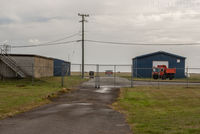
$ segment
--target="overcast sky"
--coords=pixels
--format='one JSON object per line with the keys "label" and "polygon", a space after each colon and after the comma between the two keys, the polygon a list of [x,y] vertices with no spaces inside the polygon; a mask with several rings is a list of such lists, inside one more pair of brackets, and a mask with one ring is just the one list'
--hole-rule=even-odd
{"label": "overcast sky", "polygon": [[[200,0],[116,0],[0,0],[0,42],[3,43],[5,42],[12,45],[32,45],[47,42],[65,37],[81,31],[80,16],[79,18],[78,13],[85,13],[91,16],[87,18],[88,22],[85,25],[86,35],[86,39],[107,41],[126,42],[151,43],[183,43],[200,42]],[[85,57],[86,63],[113,64],[131,64],[131,59],[136,56],[161,50],[187,57],[187,66],[194,67],[200,67],[199,58],[200,60],[200,46],[118,46],[85,42]],[[43,47],[25,48],[18,48],[12,49],[12,53],[36,54],[69,60],[73,63],[81,63],[81,42],[71,43],[73,44],[64,45]],[[81,39],[81,34],[79,35],[64,41]]]}

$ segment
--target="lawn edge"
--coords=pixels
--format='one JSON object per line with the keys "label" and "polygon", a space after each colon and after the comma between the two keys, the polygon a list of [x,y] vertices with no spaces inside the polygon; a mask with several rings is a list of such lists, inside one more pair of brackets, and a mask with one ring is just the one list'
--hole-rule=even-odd
{"label": "lawn edge", "polygon": [[0,120],[6,119],[7,118],[11,118],[18,114],[27,112],[36,108],[38,108],[47,104],[49,104],[53,102],[53,99],[57,98],[62,95],[68,93],[69,93],[74,90],[78,90],[77,89],[81,83],[77,86],[72,88],[63,88],[55,92],[53,92],[39,98],[43,101],[36,101],[25,105],[19,108],[17,108],[11,112],[4,114],[0,115]]}
{"label": "lawn edge", "polygon": [[114,102],[112,103],[110,107],[114,110],[124,115],[125,119],[125,121],[128,125],[130,129],[132,132],[133,133],[134,133],[133,130],[133,124],[130,124],[128,121],[128,116],[129,116],[128,112],[127,112],[120,106],[118,101],[119,101],[122,96],[123,91],[121,90],[127,89],[129,88],[125,88],[124,87],[120,88],[120,90],[118,96]]}

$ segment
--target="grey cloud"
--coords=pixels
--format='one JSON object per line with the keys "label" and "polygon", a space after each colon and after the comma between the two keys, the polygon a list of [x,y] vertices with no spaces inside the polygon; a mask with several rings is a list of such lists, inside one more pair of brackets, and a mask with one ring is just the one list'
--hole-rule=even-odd
{"label": "grey cloud", "polygon": [[30,17],[25,17],[24,16],[23,21],[28,22],[39,22],[43,23],[53,20],[58,20],[63,18],[57,17],[50,17],[36,16],[28,16]]}
{"label": "grey cloud", "polygon": [[9,18],[0,18],[0,25],[11,24],[9,23],[14,23],[15,21]]}
{"label": "grey cloud", "polygon": [[194,9],[195,8],[199,8],[200,6],[200,2],[197,0],[179,0],[177,1],[176,2],[174,6],[177,8],[178,7],[193,8]]}
{"label": "grey cloud", "polygon": [[[0,2],[0,28],[0,40],[15,40],[20,44],[19,40],[24,41],[23,45],[28,44],[28,40],[33,39],[37,39],[42,42],[53,40],[68,35],[78,32],[81,28],[81,24],[77,22],[81,19],[77,14],[80,13],[86,13],[90,14],[88,21],[85,25],[86,35],[86,39],[93,39],[109,41],[130,42],[144,42],[155,43],[188,42],[199,42],[200,24],[199,26],[200,18],[200,13],[198,9],[193,7],[197,6],[197,0],[189,0],[194,2],[185,10],[186,8],[180,6],[180,0],[125,0],[63,0],[17,0],[2,0]],[[171,51],[170,49],[165,47],[117,47],[105,45],[94,45],[86,42],[86,62],[90,63],[92,62],[113,63],[118,61],[122,63],[130,63],[132,58],[137,55],[159,50],[164,50]],[[81,48],[79,43],[74,44],[76,45],[57,47],[53,47],[43,48],[23,49],[13,50],[13,52],[20,53],[35,53],[55,57],[59,57],[65,59],[67,55],[75,51],[74,57],[72,58],[72,62],[80,62],[80,53]],[[186,56],[190,55],[189,50],[193,52],[193,48],[182,48],[181,50],[176,46],[172,51],[173,52],[179,54],[187,54]],[[123,49],[124,54],[119,54],[122,49]],[[80,39],[81,37],[77,35],[76,39]],[[111,51],[113,54],[112,58],[110,55]],[[101,55],[102,51],[106,54]],[[172,3],[167,5],[170,1]],[[95,57],[92,59],[89,57]]]}

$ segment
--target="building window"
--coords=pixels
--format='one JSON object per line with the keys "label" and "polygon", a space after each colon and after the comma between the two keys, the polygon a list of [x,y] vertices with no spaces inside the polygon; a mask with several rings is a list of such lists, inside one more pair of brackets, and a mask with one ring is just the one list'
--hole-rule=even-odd
{"label": "building window", "polygon": [[177,63],[180,63],[182,61],[179,59],[177,59]]}

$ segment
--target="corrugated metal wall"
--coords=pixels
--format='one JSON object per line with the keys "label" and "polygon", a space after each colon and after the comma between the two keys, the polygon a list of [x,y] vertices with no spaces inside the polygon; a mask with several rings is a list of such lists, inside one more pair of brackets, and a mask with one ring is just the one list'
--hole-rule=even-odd
{"label": "corrugated metal wall", "polygon": [[14,58],[17,63],[17,64],[23,71],[27,76],[32,76],[33,72],[32,71],[32,65],[34,65],[34,57],[32,56],[12,56],[10,57]]}
{"label": "corrugated metal wall", "polygon": [[53,65],[53,59],[44,58],[40,57],[35,57],[34,66],[34,76],[37,78],[44,77],[48,77],[53,76],[53,68],[54,70]]}
{"label": "corrugated metal wall", "polygon": [[17,77],[17,74],[3,62],[0,60],[0,77],[13,78]]}
{"label": "corrugated metal wall", "polygon": [[[28,77],[32,77],[33,73],[35,78],[46,77],[53,76],[54,65],[53,59],[49,58],[42,57],[38,56],[34,56],[18,55],[9,55],[15,60],[17,64]],[[16,77],[16,73],[9,67],[4,63],[0,61],[0,75],[1,75],[8,78],[14,78]]]}
{"label": "corrugated metal wall", "polygon": [[[152,77],[152,69],[151,69],[153,65],[153,61],[168,61],[169,63],[169,68],[177,68],[176,71],[175,78],[184,78],[185,76],[185,59],[180,57],[173,56],[162,53],[158,53],[158,54],[147,56],[137,58],[137,57],[133,59],[133,73],[134,77],[137,77],[148,78]],[[177,63],[177,59],[180,59],[180,63]]]}
{"label": "corrugated metal wall", "polygon": [[67,62],[63,60],[58,59],[54,59],[54,76],[62,76],[62,64],[63,66],[63,75],[67,75],[70,76],[71,74],[71,63],[69,62]]}

